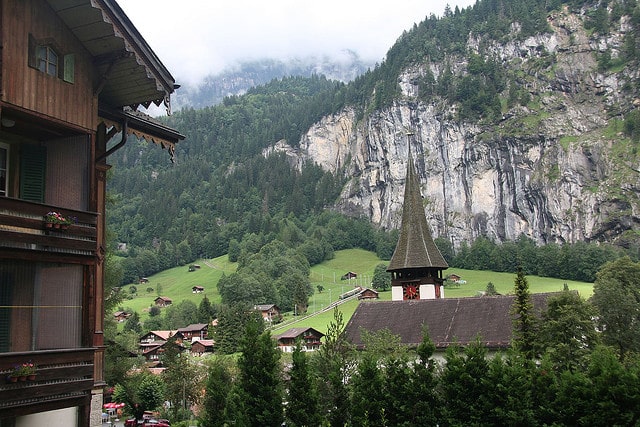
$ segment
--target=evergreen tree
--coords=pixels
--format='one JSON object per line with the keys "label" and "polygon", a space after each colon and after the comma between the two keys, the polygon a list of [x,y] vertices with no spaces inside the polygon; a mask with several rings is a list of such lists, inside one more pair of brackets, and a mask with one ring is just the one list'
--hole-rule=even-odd
{"label": "evergreen tree", "polygon": [[459,347],[453,346],[448,348],[445,357],[446,362],[440,380],[440,387],[441,395],[445,403],[443,407],[443,425],[484,425],[491,409],[485,402],[486,394],[485,386],[488,369],[487,351],[479,339],[472,343],[463,351]]}
{"label": "evergreen tree", "polygon": [[198,307],[197,316],[197,323],[211,324],[211,322],[216,316],[216,311],[207,296],[205,295],[201,301]]}
{"label": "evergreen tree", "polygon": [[233,383],[230,364],[225,358],[217,357],[208,368],[208,373],[203,404],[204,413],[201,418],[202,424],[207,427],[222,427],[226,425],[227,419],[225,419],[225,410]]}
{"label": "evergreen tree", "polygon": [[202,386],[201,379],[196,366],[189,362],[187,354],[182,352],[180,345],[176,341],[175,336],[168,339],[164,347],[165,351],[161,358],[164,368],[161,377],[164,383],[166,392],[166,399],[170,402],[173,415],[176,418],[189,417],[191,405],[200,402]]}
{"label": "evergreen tree", "polygon": [[280,427],[284,419],[283,412],[282,387],[280,377],[280,366],[279,361],[280,353],[268,332],[261,332],[262,324],[253,320],[247,324],[241,347],[242,354],[238,360],[239,376],[239,392],[243,402],[246,416],[251,426],[263,426]]}
{"label": "evergreen tree", "polygon": [[124,326],[123,329],[125,331],[132,331],[138,334],[142,333],[142,326],[140,320],[139,314],[137,312],[133,312],[126,321]]}
{"label": "evergreen tree", "polygon": [[358,364],[357,370],[350,383],[351,391],[350,401],[351,403],[351,421],[353,425],[364,426],[381,426],[386,424],[385,407],[385,402],[389,399],[384,395],[385,385],[385,381],[378,366],[376,357],[371,353],[365,352]]}
{"label": "evergreen tree", "polygon": [[594,319],[598,316],[594,306],[585,301],[575,292],[564,290],[560,295],[549,298],[547,308],[542,314],[537,341],[538,353],[547,353],[549,359],[558,370],[576,370],[586,368],[590,353],[600,342],[600,334],[597,330]]}
{"label": "evergreen tree", "polygon": [[290,372],[290,378],[288,390],[288,402],[286,410],[287,425],[298,426],[316,426],[320,424],[320,418],[318,400],[318,396],[306,355],[301,349],[301,342],[297,341],[292,356],[292,366]]}
{"label": "evergreen tree", "polygon": [[353,355],[351,346],[346,339],[344,332],[345,326],[342,313],[335,306],[332,320],[328,325],[324,343],[314,355],[314,371],[318,375],[317,382],[319,389],[321,412],[324,421],[334,426],[344,426],[348,421],[350,417],[349,397],[346,384],[351,375],[351,370]]}
{"label": "evergreen tree", "polygon": [[531,359],[535,356],[535,345],[537,321],[533,311],[533,306],[528,286],[528,282],[522,270],[523,269],[519,269],[515,279],[515,299],[511,309],[511,313],[513,317],[513,331],[512,346],[518,351],[527,357]]}
{"label": "evergreen tree", "polygon": [[438,390],[439,379],[436,361],[432,358],[436,347],[429,337],[427,329],[423,329],[423,339],[417,349],[418,361],[413,364],[413,373],[411,376],[411,380],[407,388],[409,392],[409,397],[405,400],[410,403],[407,414],[410,414],[409,425],[436,425],[442,417],[442,403]]}

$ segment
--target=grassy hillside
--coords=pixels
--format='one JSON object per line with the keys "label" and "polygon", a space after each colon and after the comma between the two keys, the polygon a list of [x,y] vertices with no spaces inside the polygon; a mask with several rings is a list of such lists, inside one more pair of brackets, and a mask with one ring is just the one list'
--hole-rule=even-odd
{"label": "grassy hillside", "polygon": [[[121,307],[137,311],[143,321],[147,316],[148,309],[158,295],[158,284],[161,289],[161,295],[171,298],[176,303],[189,299],[198,305],[205,294],[213,304],[221,301],[216,285],[223,273],[229,274],[235,271],[237,263],[230,263],[225,255],[214,259],[195,261],[202,267],[190,273],[187,266],[170,269],[149,277],[149,283],[137,285],[137,294],[131,299],[123,301]],[[380,263],[387,263],[378,258],[374,253],[359,249],[336,251],[335,258],[311,268],[310,280],[315,291],[309,302],[309,313],[321,311],[337,300],[339,296],[357,286],[368,287],[372,279],[375,266]],[[460,276],[466,283],[445,289],[445,297],[450,298],[477,296],[478,292],[485,290],[488,282],[492,282],[499,293],[508,294],[513,292],[515,274],[468,270],[451,268],[445,271],[446,275],[454,273]],[[573,290],[577,290],[585,299],[592,295],[593,284],[534,276],[526,276],[532,293],[552,292],[562,290],[565,283]],[[323,332],[333,317],[333,310],[329,310],[315,316],[298,322],[294,326],[311,326]],[[351,301],[339,306],[346,324],[357,305],[358,301]],[[285,313],[285,325],[273,330],[273,334],[280,333],[293,325],[288,322],[296,318],[293,313]],[[357,273],[358,278],[349,280],[341,280],[341,276],[350,271]],[[192,294],[192,286],[204,286],[205,292],[201,294]],[[380,292],[380,300],[391,300],[391,291]],[[318,292],[318,286],[322,286],[322,292]],[[153,288],[153,292],[147,292],[147,288]],[[126,292],[131,285],[125,287]]]}

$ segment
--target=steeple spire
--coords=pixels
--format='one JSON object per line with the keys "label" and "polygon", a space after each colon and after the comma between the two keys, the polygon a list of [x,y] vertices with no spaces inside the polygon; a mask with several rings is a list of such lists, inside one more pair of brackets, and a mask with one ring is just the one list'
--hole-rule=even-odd
{"label": "steeple spire", "polygon": [[[435,286],[434,293],[436,299],[442,295],[442,270],[447,269],[448,265],[433,240],[424,211],[418,178],[415,171],[410,146],[405,184],[404,201],[400,234],[395,250],[387,270],[393,273],[392,286],[405,286],[408,280],[414,283],[415,290],[419,290],[423,285],[428,284]],[[402,289],[395,291],[393,299],[397,298]],[[418,298],[407,298],[406,291],[403,299],[418,299]],[[422,295],[418,294],[420,299],[426,299]]]}

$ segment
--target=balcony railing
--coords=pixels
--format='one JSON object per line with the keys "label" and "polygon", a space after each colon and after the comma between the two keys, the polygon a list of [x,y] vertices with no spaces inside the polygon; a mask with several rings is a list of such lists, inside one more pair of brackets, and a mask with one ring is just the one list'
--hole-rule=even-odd
{"label": "balcony railing", "polygon": [[[0,418],[75,406],[88,405],[91,399],[91,390],[94,383],[94,348],[87,349],[54,350],[14,353],[0,353]],[[33,363],[36,367],[35,378],[30,379],[12,378],[15,367],[23,363]]]}
{"label": "balcony railing", "polygon": [[[96,239],[97,234],[96,230],[98,215],[94,213],[63,208],[9,198],[0,198],[0,248],[9,248],[37,252],[55,253],[59,254],[94,257],[97,249]],[[63,216],[77,219],[65,229],[48,227],[45,216],[50,211],[60,212]]]}

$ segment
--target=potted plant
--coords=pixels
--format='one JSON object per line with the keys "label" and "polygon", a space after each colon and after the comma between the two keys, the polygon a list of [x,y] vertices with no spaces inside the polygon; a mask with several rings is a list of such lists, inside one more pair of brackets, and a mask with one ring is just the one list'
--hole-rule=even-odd
{"label": "potted plant", "polygon": [[66,220],[60,213],[53,211],[49,211],[44,217],[45,222],[45,226],[48,228],[60,228],[61,224]]}
{"label": "potted plant", "polygon": [[44,217],[45,225],[46,228],[58,228],[67,229],[72,223],[77,222],[77,218],[68,216],[66,217],[61,214],[61,213],[53,211],[49,211]]}
{"label": "potted plant", "polygon": [[12,372],[9,376],[11,382],[31,380],[35,380],[37,368],[37,366],[31,362],[26,362],[15,366]]}

